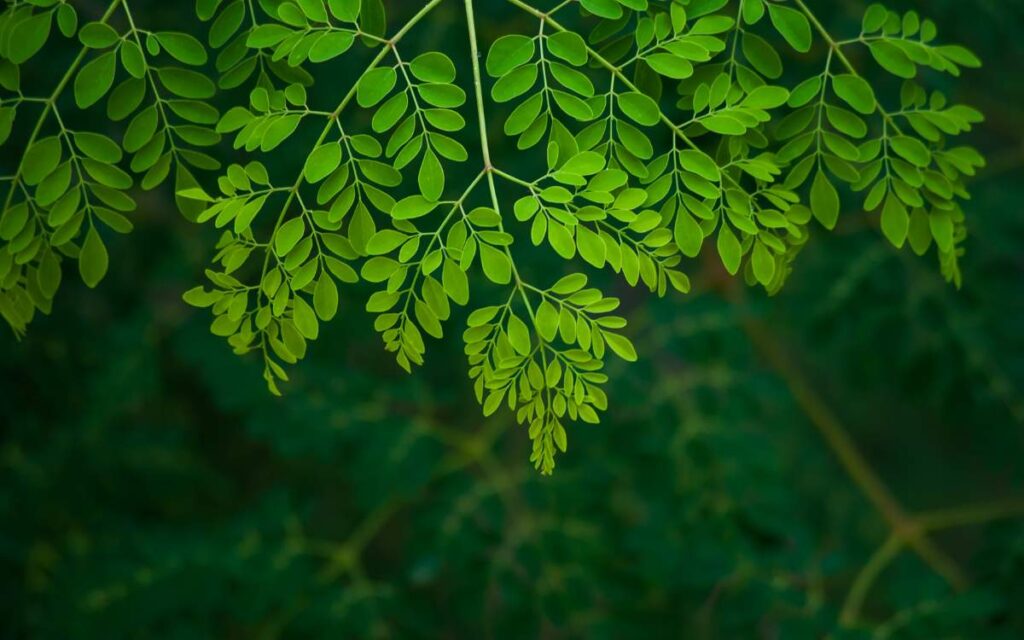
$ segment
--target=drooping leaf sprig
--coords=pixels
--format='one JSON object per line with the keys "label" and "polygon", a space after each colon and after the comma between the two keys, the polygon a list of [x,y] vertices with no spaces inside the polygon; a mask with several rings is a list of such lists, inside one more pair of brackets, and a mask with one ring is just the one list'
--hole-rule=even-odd
{"label": "drooping leaf sprig", "polygon": [[[132,181],[109,168],[101,179],[88,167],[117,165],[123,147],[146,188],[176,167],[175,193],[185,212],[222,230],[206,285],[185,293],[186,302],[213,309],[212,332],[226,338],[236,352],[261,354],[266,382],[274,394],[327,322],[346,309],[344,286],[362,279],[377,286],[367,305],[386,349],[406,371],[423,362],[429,338],[442,339],[454,305],[472,305],[463,335],[470,379],[486,415],[506,405],[529,430],[535,466],[550,474],[573,421],[596,422],[609,403],[601,387],[608,353],[629,361],[637,359],[616,299],[591,286],[587,270],[606,269],[659,295],[690,290],[686,262],[713,253],[727,272],[776,293],[816,228],[834,229],[843,210],[864,211],[891,244],[925,254],[934,244],[943,276],[959,286],[967,179],[985,162],[977,152],[954,141],[982,119],[979,112],[934,91],[932,77],[979,65],[975,56],[960,46],[937,43],[936,25],[912,12],[899,14],[876,4],[866,7],[860,33],[835,39],[803,0],[569,0],[541,8],[522,0],[506,0],[534,26],[526,33],[505,33],[481,52],[474,0],[431,0],[415,8],[405,23],[389,29],[382,0],[198,0],[197,16],[209,25],[217,80],[184,68],[152,66],[151,58],[165,52],[181,65],[205,64],[206,50],[189,36],[137,30],[127,2],[115,1],[101,21],[81,28],[82,54],[42,110],[61,130],[52,139],[32,140],[13,179],[0,228],[4,315],[19,333],[35,309],[48,310],[61,259],[79,257],[83,275],[93,285],[107,268],[96,220],[115,228],[111,190],[123,194]],[[124,118],[149,99],[108,154],[75,147],[56,106],[65,84],[84,75],[82,108],[99,100],[111,85],[116,53],[129,78],[110,95],[111,110]],[[52,13],[63,26],[71,8],[55,0],[9,7],[0,33],[5,89],[19,91],[10,71],[30,57],[7,33],[34,33],[18,42],[45,43],[35,31]],[[444,3],[461,5],[468,27],[468,47],[411,52],[403,39]],[[228,165],[211,188],[200,186],[186,166],[212,170],[216,160],[189,147],[211,145],[224,135],[244,158]],[[72,218],[54,217],[49,182],[62,184],[64,167],[80,176]],[[359,71],[331,84],[336,97],[324,104],[308,90],[323,81],[324,63],[338,60]],[[260,157],[286,149],[302,158],[286,175],[272,174]],[[532,258],[538,249],[570,262],[569,275],[545,273]],[[242,100],[219,116],[202,105],[217,87]],[[489,142],[500,134],[514,141],[519,153],[492,158]],[[19,94],[2,106],[0,125],[28,100]],[[468,56],[473,77],[459,79],[453,57]],[[808,75],[785,67],[795,58],[822,71]],[[460,185],[457,166],[479,167]],[[543,175],[525,175],[519,168],[541,164]],[[125,30],[107,25],[123,13]],[[87,221],[83,247],[73,242]],[[487,127],[500,112],[502,131]]]}
{"label": "drooping leaf sprig", "polygon": [[[3,177],[3,206],[0,233],[0,312],[18,335],[23,333],[37,310],[48,313],[62,278],[64,262],[77,261],[82,280],[92,288],[106,275],[110,261],[103,236],[106,232],[127,233],[134,227],[129,216],[137,206],[130,192],[138,174],[141,189],[152,190],[172,176],[176,190],[197,186],[193,170],[217,170],[221,163],[202,149],[215,145],[221,137],[212,129],[221,115],[208,101],[214,94],[214,83],[196,68],[207,63],[207,50],[197,38],[181,31],[151,31],[136,23],[129,0],[113,0],[97,20],[80,20],[80,13],[71,2],[51,0],[9,3],[0,19],[0,144],[7,143],[16,129],[30,131],[11,175]],[[22,69],[44,50],[54,23],[63,37],[78,39],[79,52],[47,95],[31,95],[24,89]],[[103,123],[102,108],[107,122],[126,123],[120,143],[107,135],[105,127],[78,128],[69,117],[77,111]],[[181,199],[182,211],[194,210],[194,203]]]}

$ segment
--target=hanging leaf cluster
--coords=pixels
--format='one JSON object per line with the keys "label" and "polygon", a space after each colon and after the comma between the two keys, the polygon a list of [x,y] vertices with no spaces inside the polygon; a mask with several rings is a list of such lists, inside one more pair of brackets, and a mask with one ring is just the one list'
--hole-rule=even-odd
{"label": "hanging leaf cluster", "polygon": [[[359,313],[346,296],[346,286],[364,280],[377,288],[366,305],[387,352],[406,370],[423,363],[430,340],[462,334],[469,378],[486,415],[506,406],[528,428],[535,467],[549,474],[574,422],[596,423],[609,402],[602,388],[608,356],[637,360],[617,299],[591,286],[588,274],[603,268],[658,295],[690,290],[687,270],[700,258],[774,294],[782,287],[812,234],[854,216],[875,225],[888,243],[923,255],[933,250],[945,279],[960,286],[968,180],[985,160],[957,139],[983,119],[976,109],[952,102],[937,88],[980,62],[969,50],[939,41],[935,24],[912,11],[901,14],[874,3],[864,9],[861,31],[841,40],[827,30],[804,0],[577,0],[544,7],[508,0],[532,27],[480,46],[474,0],[431,0],[403,11],[408,19],[389,26],[382,0],[197,0],[195,14],[208,31],[205,37],[136,23],[129,0],[113,0],[99,18],[86,22],[84,8],[69,0],[9,1],[0,19],[0,143],[20,144],[13,173],[0,181],[0,313],[19,336],[37,312],[49,313],[66,267],[74,266],[91,288],[108,272],[107,238],[132,229],[137,193],[170,182],[179,207],[190,220],[221,230],[203,284],[183,294],[187,303],[212,310],[211,330],[240,354],[259,353],[269,389],[276,394],[321,329],[340,313]],[[403,38],[414,29],[429,29],[434,11],[447,4],[464,11],[468,38],[444,51],[408,51]],[[77,38],[80,52],[48,92],[32,96],[21,86],[51,38]],[[519,152],[492,158],[489,144],[504,135]],[[468,324],[456,329],[448,323],[455,307],[468,307]],[[287,171],[269,171],[266,157],[287,153]],[[564,273],[550,272],[542,253],[566,261]],[[231,105],[221,114],[210,102],[219,92]]]}

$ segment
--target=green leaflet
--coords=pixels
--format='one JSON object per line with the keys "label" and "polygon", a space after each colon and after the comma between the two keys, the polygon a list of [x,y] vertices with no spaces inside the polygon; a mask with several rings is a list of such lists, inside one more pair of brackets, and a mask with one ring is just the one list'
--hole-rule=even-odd
{"label": "green leaflet", "polygon": [[811,189],[809,205],[813,214],[826,229],[833,229],[837,222],[840,211],[840,203],[838,193],[823,171],[819,170],[815,175]]}
{"label": "green leaflet", "polygon": [[881,216],[881,228],[886,237],[896,248],[901,248],[907,237],[910,219],[906,209],[896,196],[890,194],[885,201]]}
{"label": "green leaflet", "polygon": [[418,80],[429,83],[449,84],[456,79],[456,71],[453,62],[445,55],[438,52],[429,52],[416,57],[411,62],[409,68],[412,73]]}
{"label": "green leaflet", "polygon": [[13,64],[18,65],[26,62],[41,50],[49,37],[52,21],[52,13],[44,12],[32,16],[20,21],[13,27],[5,55]]}
{"label": "green leaflet", "polygon": [[74,88],[76,102],[80,108],[85,108],[91,106],[101,99],[112,86],[116,69],[116,58],[114,52],[106,52],[87,64],[76,77]]}
{"label": "green leaflet", "polygon": [[309,156],[306,161],[304,169],[304,177],[311,183],[315,183],[319,182],[328,176],[337,169],[341,162],[342,158],[342,153],[341,146],[336,143],[329,143],[316,148]]}
{"label": "green leaflet", "polygon": [[806,17],[799,11],[793,8],[774,3],[767,4],[770,18],[773,25],[792,47],[799,52],[806,52],[810,50],[812,38],[810,25]]}
{"label": "green leaflet", "polygon": [[648,96],[637,92],[630,92],[618,96],[618,107],[630,118],[640,124],[651,126],[657,123],[660,118],[660,111],[656,102]]}
{"label": "green leaflet", "polygon": [[533,39],[522,35],[506,35],[495,41],[489,50],[486,63],[487,72],[493,77],[499,78],[532,59],[535,53],[536,46]]}
{"label": "green leaflet", "polygon": [[857,111],[863,114],[870,114],[874,112],[876,107],[876,100],[870,84],[862,78],[852,74],[843,74],[832,77],[832,86],[835,93]]}
{"label": "green leaflet", "polygon": [[90,227],[86,235],[79,258],[79,267],[82,279],[89,288],[95,288],[107,273],[109,261],[105,245],[94,227]]}

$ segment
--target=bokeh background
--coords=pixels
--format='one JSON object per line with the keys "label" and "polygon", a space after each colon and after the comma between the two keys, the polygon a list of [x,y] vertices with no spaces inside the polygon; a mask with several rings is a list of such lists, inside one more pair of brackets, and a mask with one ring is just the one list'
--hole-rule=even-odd
{"label": "bokeh background", "polygon": [[[900,0],[893,8],[916,8],[937,21],[942,39],[964,43],[984,58],[985,68],[945,83],[955,98],[983,109],[988,121],[969,137],[990,159],[974,186],[962,291],[943,284],[932,256],[921,259],[889,247],[868,217],[849,207],[836,234],[817,233],[784,291],[775,298],[725,285],[713,261],[692,265],[695,293],[655,300],[606,275],[601,286],[625,299],[641,362],[611,365],[610,410],[599,426],[577,426],[552,478],[531,469],[527,433],[503,413],[485,420],[474,402],[454,318],[447,341],[429,343],[426,367],[409,377],[387,358],[362,306],[371,289],[357,285],[343,292],[343,312],[326,328],[280,399],[268,395],[254,359],[238,359],[208,328],[208,315],[181,302],[181,293],[199,281],[215,236],[179,217],[167,192],[140,194],[135,234],[111,242],[112,272],[95,292],[68,275],[51,317],[39,318],[20,343],[9,333],[0,337],[0,632],[2,638],[1024,638],[1024,519],[960,509],[994,503],[1018,511],[1024,492],[1024,7],[1022,0]],[[926,533],[942,556],[926,561],[912,550],[900,550],[875,574],[869,561],[905,515],[948,509],[964,522]],[[417,48],[440,47],[466,58],[460,3],[451,3],[410,37]],[[484,41],[534,24],[499,0],[478,1]],[[865,2],[810,2],[834,32],[855,35]],[[135,1],[162,22],[191,23],[191,5]],[[851,586],[869,580],[856,620],[849,619]],[[416,8],[403,1],[386,3],[398,17]],[[329,101],[346,79],[316,89]],[[537,271],[568,268],[558,261],[538,264]],[[507,142],[496,140],[498,157],[514,152]],[[294,155],[282,154],[271,162],[294,166]]]}

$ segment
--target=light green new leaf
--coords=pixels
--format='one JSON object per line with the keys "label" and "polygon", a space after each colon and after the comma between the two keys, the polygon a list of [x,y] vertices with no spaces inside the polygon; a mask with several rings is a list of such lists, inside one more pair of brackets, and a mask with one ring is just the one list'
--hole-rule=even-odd
{"label": "light green new leaf", "polygon": [[686,210],[680,209],[677,213],[674,228],[674,238],[677,245],[686,257],[696,257],[699,253],[703,243],[704,236],[703,231],[697,221]]}
{"label": "light green new leaf", "polygon": [[597,268],[603,268],[607,259],[607,248],[604,242],[598,234],[581,224],[576,227],[576,246],[581,257],[588,263]]}
{"label": "light green new leaf", "polygon": [[614,0],[580,0],[580,4],[588,11],[599,17],[611,20],[616,20],[623,16],[623,10],[622,6]]}
{"label": "light green new leaf", "polygon": [[526,93],[535,85],[539,76],[539,70],[537,64],[533,64],[520,67],[500,78],[492,88],[492,98],[499,103],[507,102]]}
{"label": "light green new leaf", "polygon": [[906,135],[890,137],[889,142],[893,151],[917,167],[925,167],[929,165],[931,161],[931,153],[927,147],[918,139]]}
{"label": "light green new leaf", "polygon": [[409,240],[410,236],[398,231],[391,229],[383,229],[375,233],[369,240],[366,245],[366,250],[369,255],[384,255],[394,250]]}
{"label": "light green new leaf", "polygon": [[442,281],[443,287],[448,296],[459,305],[464,305],[468,303],[470,294],[468,279],[465,273],[461,270],[456,262],[445,258],[442,269]]}
{"label": "light green new leaf", "polygon": [[322,35],[311,47],[308,56],[310,61],[314,63],[324,62],[335,58],[343,54],[350,49],[354,42],[355,37],[352,33],[346,32],[330,32]]}
{"label": "light green new leaf", "polygon": [[318,337],[319,331],[319,323],[317,319],[315,311],[310,306],[301,296],[296,295],[293,299],[293,312],[292,319],[296,328],[303,337],[309,340],[314,340]]}
{"label": "light green new leaf", "polygon": [[606,161],[602,155],[592,151],[584,151],[570,158],[559,170],[581,176],[589,176],[597,173],[604,169]]}
{"label": "light green new leaf", "polygon": [[557,335],[560,315],[559,311],[552,303],[545,299],[538,305],[536,313],[536,327],[542,339],[549,342],[554,340]]}
{"label": "light green new leaf", "polygon": [[783,87],[767,86],[763,86],[753,89],[743,101],[742,106],[759,109],[773,109],[781,106],[786,103],[789,98],[789,91]]}

